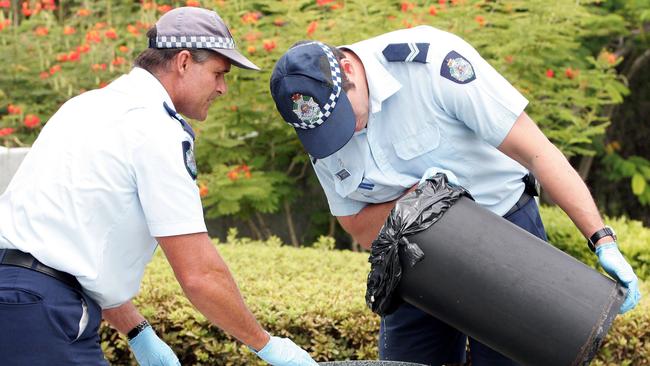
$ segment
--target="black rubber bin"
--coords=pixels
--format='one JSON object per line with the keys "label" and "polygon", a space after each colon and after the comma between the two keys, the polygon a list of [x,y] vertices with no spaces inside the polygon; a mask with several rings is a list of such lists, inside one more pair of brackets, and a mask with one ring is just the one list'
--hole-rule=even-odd
{"label": "black rubber bin", "polygon": [[405,262],[401,256],[402,274],[397,290],[403,300],[442,320],[474,338],[524,365],[539,366],[561,366],[588,365],[597,352],[625,297],[625,289],[612,280],[499,216],[483,208],[467,197],[460,197],[430,228],[405,237],[411,243],[416,243],[424,254],[423,258],[414,265]]}

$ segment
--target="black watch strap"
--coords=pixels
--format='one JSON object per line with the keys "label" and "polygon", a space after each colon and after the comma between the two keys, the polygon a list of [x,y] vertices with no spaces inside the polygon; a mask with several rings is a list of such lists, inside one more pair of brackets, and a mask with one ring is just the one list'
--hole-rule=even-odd
{"label": "black watch strap", "polygon": [[595,252],[595,243],[599,241],[601,239],[605,237],[610,236],[616,241],[617,239],[616,235],[614,231],[611,227],[607,226],[605,226],[605,227],[595,232],[592,236],[588,238],[587,242],[588,246],[592,252]]}
{"label": "black watch strap", "polygon": [[141,333],[142,331],[148,327],[150,327],[150,325],[147,320],[144,320],[138,324],[132,329],[127,333],[127,336],[128,340],[131,340]]}

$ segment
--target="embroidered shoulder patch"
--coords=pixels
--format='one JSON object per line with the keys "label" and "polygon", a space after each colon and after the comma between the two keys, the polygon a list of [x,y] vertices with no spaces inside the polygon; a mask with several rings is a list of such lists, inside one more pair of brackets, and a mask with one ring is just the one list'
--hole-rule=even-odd
{"label": "embroidered shoulder patch", "polygon": [[188,141],[183,141],[182,144],[183,157],[186,169],[190,175],[193,180],[196,180],[197,176],[197,168],[194,155],[193,149],[191,143]]}
{"label": "embroidered shoulder patch", "polygon": [[387,61],[392,62],[412,62],[427,63],[427,55],[429,47],[429,43],[394,43],[386,46],[382,52]]}
{"label": "embroidered shoulder patch", "polygon": [[445,57],[442,63],[440,71],[440,75],[445,78],[459,84],[466,84],[476,79],[476,76],[473,67],[469,61],[461,55],[454,51],[450,51]]}

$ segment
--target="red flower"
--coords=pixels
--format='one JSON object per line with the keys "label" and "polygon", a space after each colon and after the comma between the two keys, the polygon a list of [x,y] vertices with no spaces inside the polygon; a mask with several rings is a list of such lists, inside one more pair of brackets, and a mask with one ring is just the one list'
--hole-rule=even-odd
{"label": "red flower", "polygon": [[186,6],[194,7],[198,7],[200,6],[200,2],[196,0],[187,0],[186,2]]}
{"label": "red flower", "polygon": [[207,196],[209,192],[209,190],[207,186],[203,184],[200,184],[199,189],[199,193],[201,198],[203,198]]}
{"label": "red flower", "polygon": [[316,30],[318,26],[318,22],[316,21],[312,21],[308,26],[306,32],[308,36],[312,36],[313,34]]}
{"label": "red flower", "polygon": [[228,180],[229,178],[231,181],[235,181],[239,178],[239,174],[236,169],[234,169],[230,171],[227,173]]}
{"label": "red flower", "polygon": [[88,9],[82,8],[78,10],[77,10],[76,14],[79,16],[83,16],[81,17],[87,16],[91,14],[91,11]]}
{"label": "red flower", "polygon": [[9,8],[11,5],[11,1],[7,0],[3,0],[5,1],[0,1],[0,8]]}
{"label": "red flower", "polygon": [[8,128],[4,128],[0,129],[0,137],[7,136],[13,133],[14,132],[14,128],[12,128],[6,127]]}
{"label": "red flower", "polygon": [[41,1],[45,9],[48,10],[52,11],[56,9],[56,7],[55,0],[43,0]]}
{"label": "red flower", "polygon": [[573,69],[570,67],[565,70],[565,74],[567,78],[572,79],[577,75],[578,71]]}
{"label": "red flower", "polygon": [[252,45],[249,45],[247,48],[247,52],[250,54],[254,54],[256,51],[256,47]]}
{"label": "red flower", "polygon": [[105,22],[97,22],[93,27],[93,29],[98,30],[100,30],[106,27],[107,25],[107,23]]}
{"label": "red flower", "polygon": [[486,23],[486,21],[484,17],[480,15],[478,15],[475,17],[475,21],[478,23],[479,27],[483,27]]}
{"label": "red flower", "polygon": [[243,15],[242,15],[241,19],[244,24],[252,24],[257,23],[257,21],[261,18],[262,14],[258,12],[248,12]]}
{"label": "red flower", "polygon": [[11,114],[17,115],[22,113],[22,109],[18,106],[12,105],[14,104],[9,104],[7,108],[8,113]]}
{"label": "red flower", "polygon": [[164,5],[159,5],[157,8],[158,11],[162,13],[165,13],[173,9],[171,5],[166,5],[166,4]]}
{"label": "red flower", "polygon": [[545,74],[546,74],[547,79],[548,78],[553,78],[554,76],[555,75],[553,70],[551,69],[547,69]]}
{"label": "red flower", "polygon": [[63,62],[68,61],[68,55],[64,53],[62,54],[58,54],[56,58],[58,62]]}
{"label": "red flower", "polygon": [[71,51],[68,55],[68,61],[74,62],[79,60],[80,56],[80,53],[77,51]]}
{"label": "red flower", "polygon": [[63,29],[64,36],[65,35],[71,35],[75,33],[76,33],[76,29],[70,26],[65,26]]}
{"label": "red flower", "polygon": [[118,47],[118,50],[123,53],[127,53],[129,50],[128,46],[122,45]]}
{"label": "red flower", "polygon": [[53,66],[49,69],[50,75],[54,75],[57,72],[61,70],[61,66],[57,64]]}
{"label": "red flower", "polygon": [[414,6],[415,6],[414,4],[410,2],[405,1],[401,3],[401,11],[403,12],[407,12],[413,10]]}
{"label": "red flower", "polygon": [[263,42],[263,46],[267,52],[269,52],[276,48],[277,45],[275,41],[273,40],[264,40]]}
{"label": "red flower", "polygon": [[128,25],[127,26],[127,31],[132,34],[134,35],[138,35],[139,33],[139,31],[137,27],[130,24]]}
{"label": "red flower", "polygon": [[31,129],[35,128],[36,127],[40,124],[40,120],[39,117],[33,114],[27,114],[25,117],[24,122],[23,122],[25,126]]}
{"label": "red flower", "polygon": [[49,78],[49,73],[46,71],[44,71],[39,74],[39,78],[42,80]]}
{"label": "red flower", "polygon": [[97,43],[101,42],[101,37],[100,33],[96,30],[92,30],[86,33],[86,40],[91,43]]}
{"label": "red flower", "polygon": [[316,0],[317,5],[319,6],[323,6],[334,1],[335,0]]}
{"label": "red flower", "polygon": [[114,66],[118,66],[124,64],[126,62],[124,58],[118,56],[112,61],[112,65]]}
{"label": "red flower", "polygon": [[77,47],[77,52],[81,53],[85,53],[89,51],[90,50],[90,46],[87,44],[83,44]]}
{"label": "red flower", "polygon": [[109,28],[104,34],[107,38],[112,39],[114,40],[118,38],[118,36],[114,28]]}
{"label": "red flower", "polygon": [[5,19],[5,20],[0,22],[0,31],[1,31],[5,28],[9,27],[11,23],[11,20],[9,19]]}
{"label": "red flower", "polygon": [[509,64],[510,64],[514,61],[514,57],[511,55],[506,55],[504,58],[505,62]]}
{"label": "red flower", "polygon": [[34,31],[36,35],[40,36],[44,36],[48,35],[49,31],[48,28],[41,26],[37,27]]}
{"label": "red flower", "polygon": [[102,71],[106,70],[107,66],[105,63],[99,64],[95,63],[97,64],[93,64],[91,67],[93,71],[98,71],[102,70]]}
{"label": "red flower", "polygon": [[286,25],[286,21],[285,21],[281,18],[276,18],[273,22],[274,25],[280,27]]}
{"label": "red flower", "polygon": [[428,10],[430,15],[434,16],[437,15],[437,10],[435,6],[436,5],[431,5]]}

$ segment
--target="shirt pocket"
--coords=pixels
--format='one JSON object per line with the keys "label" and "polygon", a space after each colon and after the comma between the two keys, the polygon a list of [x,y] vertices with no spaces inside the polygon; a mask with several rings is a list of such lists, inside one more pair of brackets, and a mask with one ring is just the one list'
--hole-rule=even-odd
{"label": "shirt pocket", "polygon": [[438,148],[440,144],[441,137],[439,127],[435,124],[426,124],[425,128],[393,142],[393,147],[397,156],[403,160],[411,160],[415,158]]}

